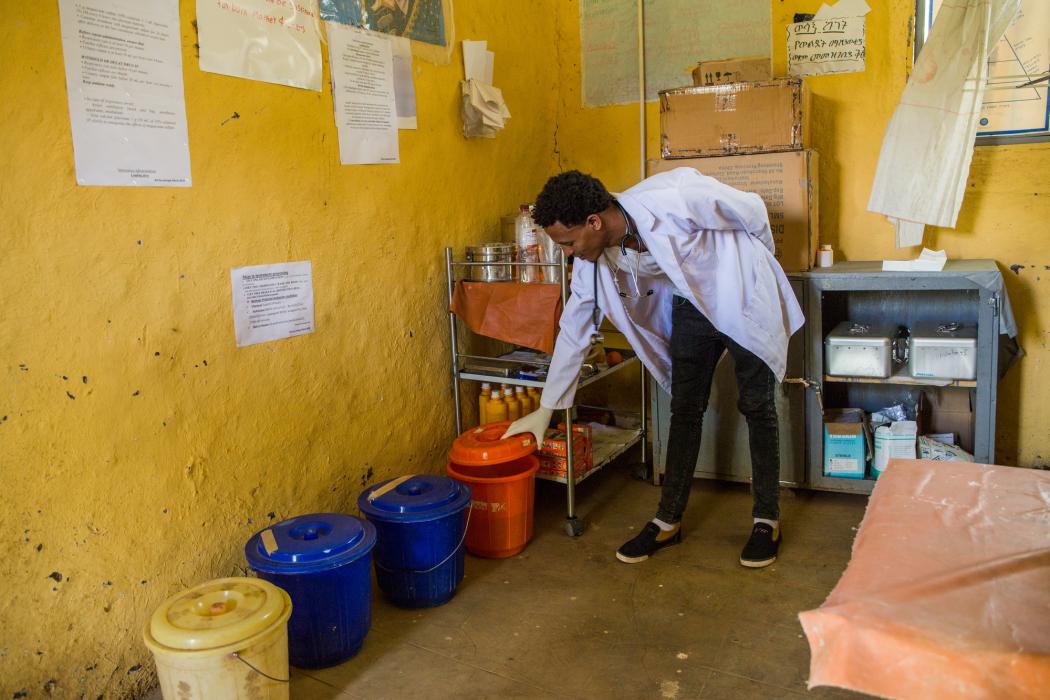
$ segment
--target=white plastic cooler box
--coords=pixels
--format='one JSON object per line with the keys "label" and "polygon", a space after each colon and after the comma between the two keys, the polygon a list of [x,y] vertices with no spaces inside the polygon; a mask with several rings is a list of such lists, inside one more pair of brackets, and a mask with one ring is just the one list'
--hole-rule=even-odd
{"label": "white plastic cooler box", "polygon": [[892,374],[893,364],[893,345],[898,326],[890,324],[868,324],[846,321],[837,325],[825,340],[825,354],[826,374],[834,376],[857,377],[886,378]]}
{"label": "white plastic cooler box", "polygon": [[976,380],[977,361],[977,329],[975,324],[957,323],[920,322],[914,324],[909,343],[909,366],[911,376],[918,378],[929,378],[955,380]]}

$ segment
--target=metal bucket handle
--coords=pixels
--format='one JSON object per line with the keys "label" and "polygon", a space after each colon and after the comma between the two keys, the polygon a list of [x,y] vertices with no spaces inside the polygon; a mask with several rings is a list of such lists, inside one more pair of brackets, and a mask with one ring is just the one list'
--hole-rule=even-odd
{"label": "metal bucket handle", "polygon": [[282,683],[290,683],[291,678],[285,679],[277,678],[266,673],[246,660],[237,652],[233,652],[229,657],[237,660],[247,666],[256,673],[272,681]]}
{"label": "metal bucket handle", "polygon": [[437,569],[446,563],[463,547],[473,508],[472,506],[468,506],[467,511],[467,517],[463,529],[463,533],[459,542],[446,557],[432,567],[425,569],[391,569],[381,565],[376,559],[374,562],[376,567],[385,571],[393,573],[400,572],[404,572],[416,574],[428,573]]}

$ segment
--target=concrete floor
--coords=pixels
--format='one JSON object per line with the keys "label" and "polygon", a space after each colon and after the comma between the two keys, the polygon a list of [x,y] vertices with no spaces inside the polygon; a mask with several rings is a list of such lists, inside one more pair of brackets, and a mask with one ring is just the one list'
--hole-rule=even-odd
{"label": "concrete floor", "polygon": [[744,485],[696,481],[685,521],[684,541],[641,564],[627,565],[614,559],[614,551],[653,515],[659,492],[653,485],[631,480],[627,466],[619,464],[588,480],[578,489],[579,512],[589,527],[580,539],[571,539],[563,532],[564,486],[538,483],[535,538],[521,555],[507,560],[485,560],[467,556],[466,577],[453,600],[441,608],[419,611],[395,609],[376,590],[373,626],[359,655],[345,664],[324,670],[293,671],[292,698],[299,700],[410,698],[709,698],[862,697],[836,688],[805,689],[810,652],[795,615],[820,605],[848,563],[852,541],[867,501],[864,497],[822,493],[784,491],[782,502],[785,541],[777,564],[763,570],[747,570],[736,561],[750,528],[750,497]]}
{"label": "concrete floor", "polygon": [[[429,610],[403,610],[388,604],[379,590],[374,590],[373,625],[360,654],[342,665],[322,670],[292,670],[292,700],[421,700],[454,698],[681,699],[860,698],[865,696],[834,688],[805,689],[810,653],[796,614],[820,605],[845,569],[867,497],[784,489],[781,504],[785,542],[776,565],[758,571],[739,566],[738,555],[750,531],[750,496],[746,485],[696,480],[684,522],[684,541],[641,564],[627,565],[615,560],[614,551],[653,516],[660,489],[631,478],[628,464],[617,464],[586,481],[578,489],[578,512],[588,530],[576,540],[564,533],[565,491],[561,485],[538,481],[534,539],[522,554],[502,561],[467,557],[465,578],[451,603]],[[148,700],[160,700],[159,690]]]}

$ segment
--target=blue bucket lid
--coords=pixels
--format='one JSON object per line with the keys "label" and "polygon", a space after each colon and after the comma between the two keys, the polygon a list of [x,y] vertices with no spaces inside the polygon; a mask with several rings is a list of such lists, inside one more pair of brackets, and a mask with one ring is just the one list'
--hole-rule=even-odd
{"label": "blue bucket lid", "polygon": [[268,573],[311,573],[331,569],[354,561],[370,552],[376,541],[375,528],[371,523],[353,516],[333,513],[316,513],[288,519],[255,534],[245,545],[246,558],[253,569]]}
{"label": "blue bucket lid", "polygon": [[434,475],[411,475],[388,480],[368,488],[359,496],[358,503],[359,510],[368,517],[383,521],[414,522],[434,520],[462,510],[471,504],[469,487],[446,476]]}

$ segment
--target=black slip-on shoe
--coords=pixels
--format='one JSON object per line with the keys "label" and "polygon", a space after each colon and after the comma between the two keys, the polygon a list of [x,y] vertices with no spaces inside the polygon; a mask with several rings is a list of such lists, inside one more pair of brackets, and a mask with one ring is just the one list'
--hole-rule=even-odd
{"label": "black slip-on shoe", "polygon": [[678,524],[673,531],[664,531],[652,521],[645,525],[640,533],[620,547],[616,553],[616,558],[625,563],[639,563],[647,559],[658,550],[681,542],[681,530]]}
{"label": "black slip-on shoe", "polygon": [[765,567],[775,562],[780,544],[782,540],[779,527],[775,528],[766,523],[755,523],[751,535],[740,556],[740,565],[751,568],[760,568]]}

